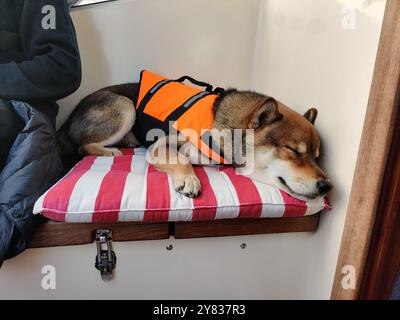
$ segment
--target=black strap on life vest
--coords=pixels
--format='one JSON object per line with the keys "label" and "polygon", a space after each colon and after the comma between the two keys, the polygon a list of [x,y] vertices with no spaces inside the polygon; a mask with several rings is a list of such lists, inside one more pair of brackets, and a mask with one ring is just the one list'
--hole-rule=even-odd
{"label": "black strap on life vest", "polygon": [[214,89],[213,86],[208,83],[202,82],[195,79],[191,77],[187,76],[184,76],[174,81],[181,82],[185,82],[183,81],[187,80],[196,85],[201,87],[205,87],[205,91],[209,92],[213,94],[221,94],[225,93],[225,89],[218,87]]}
{"label": "black strap on life vest", "polygon": [[208,83],[202,82],[195,79],[191,77],[187,76],[184,76],[174,81],[181,82],[185,82],[183,81],[187,80],[196,85],[201,87],[205,87],[205,91],[215,94],[221,94],[225,93],[225,89],[218,87],[214,89],[213,90],[213,86]]}
{"label": "black strap on life vest", "polygon": [[174,121],[179,118],[187,111],[197,102],[203,98],[212,94],[209,92],[203,91],[190,98],[170,114],[167,117],[165,121],[168,123],[170,121]]}
{"label": "black strap on life vest", "polygon": [[186,80],[187,80],[196,85],[201,87],[205,87],[205,91],[210,92],[214,91],[213,90],[213,86],[207,83],[199,81],[189,76],[182,76],[182,77],[174,81],[179,82],[183,82]]}

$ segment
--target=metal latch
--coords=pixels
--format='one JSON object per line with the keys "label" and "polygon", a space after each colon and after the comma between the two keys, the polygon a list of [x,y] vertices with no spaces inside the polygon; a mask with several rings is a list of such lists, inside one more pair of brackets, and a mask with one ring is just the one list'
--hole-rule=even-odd
{"label": "metal latch", "polygon": [[112,231],[107,229],[102,230],[96,230],[96,236],[97,254],[95,264],[96,269],[100,270],[101,277],[103,281],[107,282],[111,280],[113,276],[112,272],[116,266],[116,257],[115,253],[112,249]]}

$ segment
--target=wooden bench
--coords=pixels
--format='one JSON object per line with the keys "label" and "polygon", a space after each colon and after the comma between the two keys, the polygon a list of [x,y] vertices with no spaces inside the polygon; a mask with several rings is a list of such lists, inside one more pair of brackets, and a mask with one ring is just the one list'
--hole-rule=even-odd
{"label": "wooden bench", "polygon": [[308,232],[317,230],[319,219],[319,214],[310,216],[291,218],[242,219],[209,221],[201,222],[138,223],[127,222],[113,223],[64,223],[48,221],[38,228],[29,246],[31,248],[54,247],[59,246],[80,245],[93,243],[96,229],[111,229],[113,232],[113,241],[136,241],[168,239],[171,235],[178,239],[231,236],[253,235],[279,233],[300,232]]}

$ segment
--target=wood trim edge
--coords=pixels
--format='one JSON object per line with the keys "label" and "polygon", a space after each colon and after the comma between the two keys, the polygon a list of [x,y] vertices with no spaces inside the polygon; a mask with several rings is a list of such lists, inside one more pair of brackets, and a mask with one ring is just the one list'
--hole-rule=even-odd
{"label": "wood trim edge", "polygon": [[134,241],[168,239],[171,236],[180,239],[212,237],[233,236],[251,235],[294,232],[308,232],[318,230],[319,214],[316,215],[292,218],[285,217],[281,218],[247,219],[237,219],[191,222],[141,223],[126,222],[114,223],[110,224],[104,223],[62,223],[49,221],[38,228],[28,248],[36,248],[77,245],[93,243],[95,230],[100,229],[111,229],[113,232],[113,241]]}
{"label": "wood trim edge", "polygon": [[[395,116],[399,107],[400,77],[400,0],[388,0],[386,7],[370,94],[358,156],[342,239],[331,296],[335,300],[353,300],[359,298],[361,283],[363,276],[366,259],[368,252],[382,185],[383,178],[395,124]],[[344,266],[354,266],[356,273],[356,289],[345,290],[341,284],[343,275],[342,270]]]}
{"label": "wood trim edge", "polygon": [[114,223],[62,223],[49,221],[40,226],[35,233],[31,242],[29,243],[28,248],[37,248],[65,246],[89,244],[94,242],[95,236],[96,229],[111,229],[113,232],[113,241],[132,241],[153,240],[168,239],[170,235],[168,223],[157,223],[153,224],[128,222]]}
{"label": "wood trim edge", "polygon": [[175,223],[175,230],[174,234],[176,239],[186,239],[197,238],[216,237],[235,236],[254,235],[280,233],[297,232],[309,232],[317,230],[319,221],[319,214],[316,215],[290,218],[276,218],[254,219],[246,219],[218,220],[210,222],[179,222]]}
{"label": "wood trim edge", "polygon": [[[381,195],[380,199],[370,246],[360,290],[360,299],[376,300],[389,299],[395,279],[399,270],[400,262],[400,196],[400,130],[396,130],[389,157],[383,182]],[[396,123],[400,123],[400,110],[398,111]]]}

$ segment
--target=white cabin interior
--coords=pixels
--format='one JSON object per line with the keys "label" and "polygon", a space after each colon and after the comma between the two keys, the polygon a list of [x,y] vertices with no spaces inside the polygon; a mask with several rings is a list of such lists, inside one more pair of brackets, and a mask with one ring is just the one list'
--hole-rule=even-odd
{"label": "white cabin interior", "polygon": [[[58,125],[62,124],[82,97],[105,86],[138,80],[140,70],[146,68],[171,77],[178,77],[186,74],[222,87],[237,87],[243,89],[253,89],[273,96],[303,114],[311,105],[318,107],[319,115],[316,124],[323,141],[323,166],[336,187],[330,197],[334,209],[321,215],[318,232],[180,240],[172,239],[166,240],[113,243],[119,259],[114,279],[108,283],[103,283],[94,267],[95,245],[37,249],[29,249],[19,256],[5,263],[0,273],[0,299],[15,298],[78,299],[82,298],[103,299],[329,299],[330,297],[349,196],[369,93],[385,5],[385,0],[180,0],[119,0],[72,9],[72,15],[78,37],[82,57],[83,79],[81,87],[76,93],[60,102]],[[57,290],[43,290],[41,286],[43,265],[54,265],[57,271]],[[168,244],[174,245],[172,251],[165,250]],[[247,244],[246,250],[239,247],[243,243]]]}

